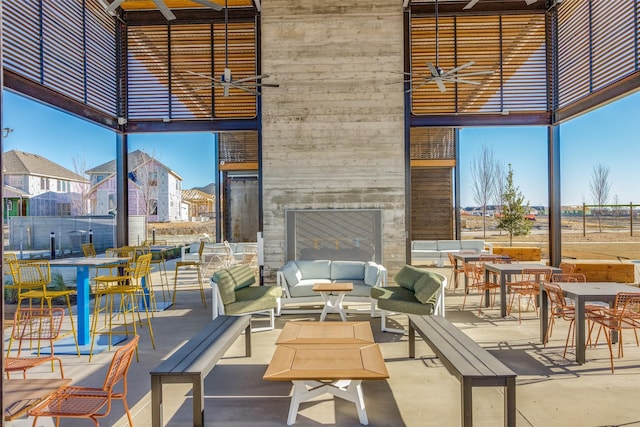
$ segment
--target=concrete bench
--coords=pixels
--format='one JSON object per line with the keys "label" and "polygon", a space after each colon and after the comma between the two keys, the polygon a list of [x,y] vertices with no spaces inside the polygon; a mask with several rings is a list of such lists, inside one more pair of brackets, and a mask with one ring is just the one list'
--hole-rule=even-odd
{"label": "concrete bench", "polygon": [[205,328],[187,342],[167,359],[150,372],[151,378],[151,391],[152,427],[163,427],[163,384],[172,383],[191,383],[193,387],[193,426],[204,427],[204,380],[228,349],[244,331],[245,335],[245,352],[247,357],[251,356],[251,337],[250,316],[220,316],[208,323]]}
{"label": "concrete bench", "polygon": [[431,316],[409,315],[409,358],[415,358],[415,332],[417,331],[451,373],[459,379],[461,386],[461,404],[462,426],[469,427],[473,425],[472,387],[477,386],[501,386],[505,388],[504,399],[504,425],[512,427],[516,426],[516,373],[509,368],[443,317],[437,316]]}

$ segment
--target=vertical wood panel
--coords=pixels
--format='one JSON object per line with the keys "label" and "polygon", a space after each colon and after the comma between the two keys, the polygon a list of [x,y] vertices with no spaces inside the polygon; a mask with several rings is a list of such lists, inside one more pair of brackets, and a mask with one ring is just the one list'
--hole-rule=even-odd
{"label": "vertical wood panel", "polygon": [[453,221],[452,208],[453,204],[452,183],[452,170],[448,168],[411,168],[411,207],[412,227],[411,234],[412,240],[422,240],[453,239]]}

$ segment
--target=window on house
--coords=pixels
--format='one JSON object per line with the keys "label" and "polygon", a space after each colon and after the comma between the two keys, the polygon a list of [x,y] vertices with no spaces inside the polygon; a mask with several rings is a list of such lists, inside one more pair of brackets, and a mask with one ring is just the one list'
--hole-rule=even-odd
{"label": "window on house", "polygon": [[70,216],[71,214],[71,204],[69,203],[58,203],[57,206],[57,216]]}
{"label": "window on house", "polygon": [[41,180],[41,186],[40,184],[41,190],[49,190],[50,188],[50,183],[48,178],[46,178],[42,177]]}
{"label": "window on house", "polygon": [[158,214],[157,203],[157,199],[151,199],[150,202],[150,210],[149,208],[150,213],[148,214],[152,215],[156,215]]}
{"label": "window on house", "polygon": [[148,181],[150,186],[157,186],[157,172],[150,172],[149,175],[149,181]]}
{"label": "window on house", "polygon": [[103,179],[104,181],[104,176],[100,175],[97,175],[96,178],[96,183],[98,183],[102,181]]}
{"label": "window on house", "polygon": [[12,200],[7,200],[6,207],[7,211],[12,211],[13,209],[13,204]]}

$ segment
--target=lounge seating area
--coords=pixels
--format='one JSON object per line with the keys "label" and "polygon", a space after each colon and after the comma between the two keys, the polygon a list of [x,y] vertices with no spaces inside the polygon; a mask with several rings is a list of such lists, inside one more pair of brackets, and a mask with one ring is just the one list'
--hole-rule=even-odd
{"label": "lounge seating area", "polygon": [[[539,340],[539,321],[532,310],[523,314],[522,323],[518,324],[517,317],[500,318],[499,308],[485,308],[480,316],[475,306],[480,296],[474,293],[467,296],[474,304],[462,311],[463,294],[446,288],[446,319],[517,374],[516,425],[557,425],[557,419],[570,420],[578,425],[631,425],[639,419],[631,400],[635,395],[635,378],[640,372],[640,351],[629,331],[624,350],[624,357],[619,358],[614,354],[615,374],[611,374],[611,363],[608,345],[602,337],[598,346],[587,350],[587,363],[580,365],[574,362],[571,346],[563,359],[568,323],[557,320],[546,348]],[[408,335],[381,332],[379,317],[371,318],[367,311],[347,311],[347,321],[370,321],[375,341],[379,343],[390,374],[389,380],[368,381],[362,386],[370,425],[438,426],[445,425],[460,425],[460,384],[439,359],[427,343],[420,339],[415,342],[415,359],[408,357]],[[204,409],[205,425],[244,427],[255,426],[256,420],[266,427],[285,425],[290,403],[291,383],[266,381],[262,379],[275,349],[275,341],[287,321],[317,321],[319,314],[292,311],[275,318],[274,330],[252,333],[252,354],[247,358],[244,335],[237,338],[204,380]],[[202,306],[198,292],[185,292],[178,307],[154,313],[153,323],[157,348],[153,351],[148,333],[140,334],[140,362],[133,361],[129,372],[127,400],[134,425],[147,426],[151,417],[150,372],[211,322],[212,289],[205,285],[207,307]],[[358,414],[353,404],[336,399],[321,398],[300,405],[296,426],[332,425],[346,427],[358,425]],[[80,385],[100,385],[115,350],[123,343],[114,346],[112,350],[95,354],[89,365],[86,356],[55,354],[63,360],[65,377]],[[501,386],[474,388],[473,405],[474,426],[493,426],[503,423],[504,399]],[[163,402],[165,426],[193,425],[191,384],[172,384],[171,397]],[[100,425],[127,425],[127,416],[120,403],[116,402],[108,415],[100,421]],[[45,364],[29,370],[28,378],[61,379],[59,370]],[[408,330],[407,314],[388,314],[387,321],[391,327]],[[86,420],[64,419],[65,427],[86,426]],[[429,267],[422,269],[446,277],[450,268]],[[181,280],[197,281],[195,270]],[[25,419],[12,425],[31,425],[31,420]],[[348,305],[368,307],[368,303],[361,302]],[[603,389],[616,391],[602,395]],[[593,406],[594,399],[601,403]],[[329,322],[338,322],[334,317]]]}

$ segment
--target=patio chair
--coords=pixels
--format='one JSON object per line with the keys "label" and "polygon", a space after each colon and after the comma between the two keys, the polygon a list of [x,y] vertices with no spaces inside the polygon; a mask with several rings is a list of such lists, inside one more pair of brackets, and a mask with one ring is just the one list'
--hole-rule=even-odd
{"label": "patio chair", "polygon": [[[97,287],[94,299],[94,307],[91,331],[93,337],[90,348],[89,361],[91,361],[96,340],[97,333],[109,335],[109,349],[111,345],[111,336],[116,335],[129,335],[129,325],[131,325],[134,337],[138,335],[136,324],[136,316],[141,325],[140,306],[144,308],[147,326],[149,330],[152,346],[155,350],[155,341],[149,313],[149,307],[154,298],[152,293],[145,294],[142,281],[149,273],[151,254],[146,254],[138,257],[136,263],[125,271],[123,275],[96,278],[104,287]],[[98,328],[98,320],[101,312],[105,312],[107,327],[107,332],[100,332]],[[107,300],[103,308],[101,300],[104,296]],[[122,323],[113,321],[122,315]],[[124,331],[117,329],[118,326],[122,326]],[[129,314],[131,317],[131,321],[126,320]],[[138,360],[138,353],[136,348],[136,360]]]}
{"label": "patio chair", "polygon": [[559,266],[558,266],[562,271],[563,274],[569,274],[574,273],[576,266],[575,264],[571,264],[564,262],[560,262]]}
{"label": "patio chair", "polygon": [[447,254],[450,263],[452,267],[450,278],[450,283],[454,290],[458,287],[458,283],[459,275],[464,273],[464,265],[457,265],[456,260],[454,257],[453,253],[449,252]]}
{"label": "patio chair", "polygon": [[172,304],[176,305],[176,293],[178,289],[177,282],[179,269],[184,267],[191,268],[195,268],[196,270],[200,293],[203,306],[206,307],[206,301],[203,284],[201,268],[203,261],[203,254],[205,246],[205,242],[201,240],[197,254],[184,254],[189,257],[187,260],[184,256],[181,261],[177,261],[175,265],[174,286],[172,300]]}
{"label": "patio chair", "polygon": [[[39,300],[41,308],[45,306],[45,301],[47,307],[51,308],[53,299],[60,298],[64,299],[68,308],[71,331],[74,338],[78,356],[80,356],[80,351],[78,343],[77,336],[72,314],[72,307],[70,296],[75,294],[75,290],[63,289],[51,289],[47,287],[51,282],[51,272],[50,265],[48,260],[18,260],[9,263],[14,285],[18,291],[17,300],[17,305],[21,306],[23,300],[28,299],[30,308],[34,300]],[[13,339],[13,337],[11,337],[8,347],[9,352]]]}
{"label": "patio chair", "polygon": [[[115,352],[101,388],[77,386],[64,386],[33,409],[29,411],[28,415],[34,417],[33,425],[35,426],[39,417],[51,417],[56,419],[56,426],[60,425],[60,418],[83,418],[90,419],[94,422],[95,426],[99,426],[98,418],[107,416],[111,412],[112,400],[116,399],[122,401],[129,425],[134,426],[126,399],[127,391],[127,374],[133,358],[133,354],[137,347],[140,336],[134,336],[131,340]],[[116,392],[113,388],[122,383],[122,392]]]}
{"label": "patio chair", "polygon": [[538,312],[537,298],[540,296],[540,281],[549,281],[551,277],[551,270],[542,268],[524,268],[520,274],[515,276],[516,279],[506,283],[511,293],[507,307],[507,314],[511,313],[513,304],[517,295],[518,313],[518,320],[521,324],[521,316],[522,312],[521,299],[523,297],[527,298],[527,310],[532,302],[537,316]]}
{"label": "patio chair", "polygon": [[[11,334],[12,339],[18,342],[17,355],[5,357],[4,371],[9,380],[11,372],[23,371],[23,378],[26,378],[26,371],[30,369],[48,362],[52,363],[52,372],[54,368],[54,361],[58,361],[61,378],[64,378],[62,362],[54,353],[54,341],[59,338],[65,311],[61,308],[50,308],[46,307],[34,308],[18,307],[14,315],[14,321]],[[48,354],[40,353],[40,343],[48,343],[50,348]],[[32,352],[31,344],[35,342],[39,345],[35,356],[24,355]]]}
{"label": "patio chair", "polygon": [[[482,314],[482,308],[485,294],[488,289],[492,294],[490,303],[492,307],[495,299],[496,290],[500,288],[500,284],[493,282],[484,280],[484,269],[481,263],[477,264],[465,263],[463,267],[465,275],[469,283],[468,288],[471,289],[476,289],[481,296],[478,308],[478,314]],[[466,300],[468,293],[465,293],[462,308],[464,311]]]}
{"label": "patio chair", "polygon": [[637,329],[640,328],[640,293],[633,293],[621,292],[616,295],[615,303],[613,308],[605,308],[601,307],[590,316],[594,324],[598,324],[599,328],[594,345],[597,345],[601,332],[603,332],[609,348],[611,369],[614,374],[614,364],[613,357],[611,333],[618,332],[618,358],[623,357],[623,330],[628,329],[634,330],[637,345],[640,345],[638,340]]}

